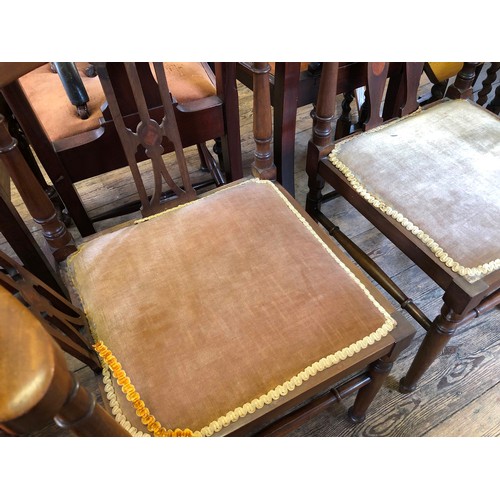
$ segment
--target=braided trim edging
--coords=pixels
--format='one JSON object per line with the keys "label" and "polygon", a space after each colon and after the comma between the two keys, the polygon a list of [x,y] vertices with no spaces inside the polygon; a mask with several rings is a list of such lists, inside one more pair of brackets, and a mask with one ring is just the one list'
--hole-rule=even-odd
{"label": "braided trim edging", "polygon": [[387,335],[393,328],[395,324],[394,319],[392,324],[385,324],[369,335],[334,354],[329,355],[312,364],[284,383],[271,390],[267,393],[220,417],[198,431],[187,429],[166,430],[161,424],[150,412],[142,400],[116,358],[106,346],[100,341],[93,346],[105,364],[103,368],[103,381],[105,385],[105,391],[114,416],[118,423],[134,436],[150,436],[134,428],[127,420],[120,407],[109,373],[109,369],[129,401],[133,404],[135,410],[141,421],[155,437],[208,437],[241,418],[256,411],[286,395],[311,377],[324,370],[352,356]]}
{"label": "braided trim edging", "polygon": [[391,217],[398,222],[407,230],[413,234],[429,248],[439,260],[454,272],[465,278],[468,282],[472,283],[500,268],[500,258],[478,266],[470,268],[462,265],[456,261],[431,237],[402,214],[368,191],[351,170],[338,158],[335,150],[329,154],[328,159],[343,175],[357,193],[378,210]]}

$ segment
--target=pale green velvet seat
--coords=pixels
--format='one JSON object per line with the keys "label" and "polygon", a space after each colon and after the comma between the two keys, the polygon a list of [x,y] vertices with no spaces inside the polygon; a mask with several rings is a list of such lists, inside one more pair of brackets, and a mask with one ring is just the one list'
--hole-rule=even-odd
{"label": "pale green velvet seat", "polygon": [[500,198],[498,188],[500,184],[500,121],[498,117],[467,100],[450,100],[416,112],[407,117],[337,143],[329,157],[333,164],[366,200],[383,213],[390,216],[412,236],[427,247],[452,270],[472,282],[491,273],[500,268]]}

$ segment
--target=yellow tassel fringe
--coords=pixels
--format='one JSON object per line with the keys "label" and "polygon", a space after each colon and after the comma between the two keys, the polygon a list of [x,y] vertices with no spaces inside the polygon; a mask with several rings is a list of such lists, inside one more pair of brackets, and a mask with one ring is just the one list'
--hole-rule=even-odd
{"label": "yellow tassel fringe", "polygon": [[155,437],[193,437],[194,433],[189,429],[177,429],[173,430],[164,428],[158,420],[153,416],[140,398],[140,394],[136,391],[129,378],[116,358],[101,340],[92,346],[111,370],[113,375],[117,381],[128,401],[132,403],[136,411],[137,416],[141,417],[141,421]]}

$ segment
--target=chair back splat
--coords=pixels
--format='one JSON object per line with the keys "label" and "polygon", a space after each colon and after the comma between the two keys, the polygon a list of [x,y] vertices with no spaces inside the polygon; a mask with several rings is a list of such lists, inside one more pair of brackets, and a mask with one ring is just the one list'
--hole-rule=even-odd
{"label": "chair back splat", "polygon": [[[0,285],[16,297],[37,317],[54,339],[65,351],[86,364],[95,371],[100,371],[100,362],[91,347],[91,338],[89,332],[87,320],[83,311],[64,298],[5,254],[0,251]],[[5,319],[6,323],[10,323],[10,320]]]}
{"label": "chair back splat", "polygon": [[[420,108],[417,103],[417,93],[424,63],[401,63],[399,72],[387,79],[389,63],[367,63],[367,90],[368,115],[360,131],[327,145],[319,139],[314,121],[312,137],[309,143],[306,169],[309,179],[306,209],[311,216],[323,225],[361,267],[389,293],[427,332],[424,340],[407,374],[401,381],[401,390],[407,392],[414,390],[418,381],[440,353],[457,328],[479,315],[495,308],[500,303],[500,237],[498,221],[500,217],[500,169],[500,121],[494,114],[473,102],[471,85],[477,76],[477,63],[464,63],[453,84],[449,87],[445,97]],[[424,272],[443,290],[443,305],[440,314],[432,321],[367,254],[356,245],[324,214],[323,205],[337,195],[342,196]],[[322,101],[331,98],[336,92],[319,92],[317,108],[322,109],[331,104]],[[336,85],[336,76],[324,71],[325,85]],[[326,182],[334,189],[326,195],[321,194]]]}
{"label": "chair back splat", "polygon": [[[137,67],[138,63],[94,63],[105,93],[111,115],[113,119],[138,191],[141,203],[141,211],[144,216],[152,215],[173,205],[193,200],[196,196],[196,191],[192,187],[178,129],[176,125],[173,107],[163,65],[162,63],[154,63],[163,115],[159,120],[152,120]],[[114,64],[124,66],[134,102],[140,120],[134,132],[126,126],[123,112],[120,108],[111,76],[112,72],[107,69]],[[152,160],[152,164],[154,180],[154,188],[152,196],[148,197],[136,158],[139,147],[144,149],[146,156]],[[165,139],[170,142],[175,152],[176,158],[182,181],[182,187],[176,184],[167,170],[162,155],[166,149],[161,145]],[[165,182],[176,200],[170,200],[162,195]],[[126,113],[130,114],[131,110],[127,108]],[[119,78],[121,84],[124,78]]]}

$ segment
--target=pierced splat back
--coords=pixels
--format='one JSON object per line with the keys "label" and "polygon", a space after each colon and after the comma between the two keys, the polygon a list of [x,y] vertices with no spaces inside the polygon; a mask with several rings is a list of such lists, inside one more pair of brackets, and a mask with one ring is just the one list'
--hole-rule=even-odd
{"label": "pierced splat back", "polygon": [[[362,128],[366,131],[371,129],[379,125],[388,118],[397,117],[401,117],[411,113],[418,108],[417,95],[420,80],[423,70],[424,63],[407,62],[401,64],[401,74],[393,75],[387,86],[388,69],[391,63],[385,62],[371,62],[367,64],[367,90],[368,118],[364,123]],[[381,117],[382,103],[384,103],[383,115]]]}
{"label": "pierced splat back", "polygon": [[100,370],[100,363],[91,345],[90,336],[86,317],[83,311],[72,304],[62,296],[57,293],[0,250],[0,286],[6,289],[21,301],[39,319],[62,349],[86,364],[95,371]]}
{"label": "pierced splat back", "polygon": [[[164,113],[160,123],[151,117],[148,110],[148,101],[142,84],[145,80],[144,73],[144,63],[94,63],[107,100],[110,112],[114,121],[142,204],[141,211],[144,216],[152,215],[173,206],[195,199],[196,193],[191,184],[189,175],[174,112],[163,63],[153,63],[159,96]],[[123,91],[123,82],[116,82],[112,76],[114,71],[113,66],[124,65],[126,75],[140,120],[134,131],[126,123],[126,115],[130,113],[130,109],[121,109],[117,95]],[[136,158],[139,148],[143,148],[146,154],[151,161],[153,171],[154,187],[152,195],[148,196]],[[161,143],[166,140],[173,144],[182,183],[180,185],[175,182],[168,170],[162,157],[165,150]],[[175,199],[166,198],[162,196],[163,188],[166,184],[174,195]],[[153,79],[147,78],[147,85],[149,89],[152,85]],[[138,67],[141,71],[141,78],[139,72]],[[128,101],[127,108],[131,105]]]}

